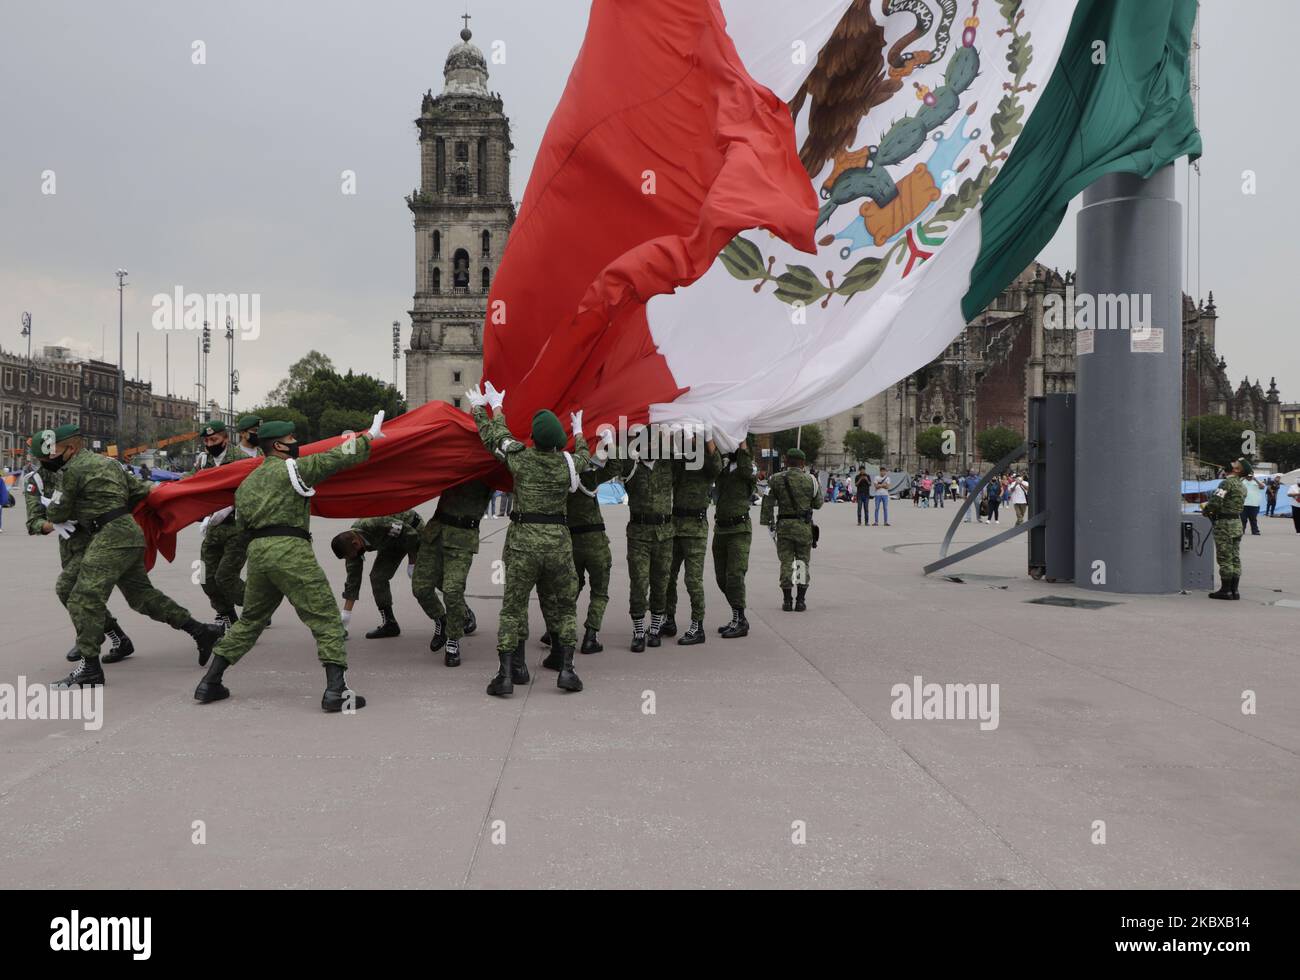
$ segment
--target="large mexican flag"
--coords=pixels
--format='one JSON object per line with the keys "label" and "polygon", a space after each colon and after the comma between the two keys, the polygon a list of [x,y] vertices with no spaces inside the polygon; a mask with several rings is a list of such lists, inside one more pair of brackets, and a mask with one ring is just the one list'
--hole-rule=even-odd
{"label": "large mexican flag", "polygon": [[521,429],[536,406],[585,407],[598,421],[627,417],[708,423],[724,445],[743,435],[816,421],[860,403],[936,357],[1053,236],[1070,199],[1107,171],[1149,174],[1181,156],[1201,152],[1187,83],[1189,43],[1196,12],[1195,0],[622,0],[595,0],[585,42],[543,142],[494,288],[485,349],[485,375],[507,391],[506,409]]}

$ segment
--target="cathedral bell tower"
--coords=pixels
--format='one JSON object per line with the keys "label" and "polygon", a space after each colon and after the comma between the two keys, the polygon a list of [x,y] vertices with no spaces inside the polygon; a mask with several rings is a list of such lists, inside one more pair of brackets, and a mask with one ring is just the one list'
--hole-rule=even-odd
{"label": "cathedral bell tower", "polygon": [[406,351],[406,396],[411,408],[438,399],[461,407],[463,392],[480,381],[484,322],[489,291],[516,215],[510,192],[510,124],[499,95],[489,91],[487,63],[482,51],[472,43],[466,14],[460,42],[451,49],[444,64],[444,88],[438,97],[426,91],[417,121],[421,160],[421,185],[406,201],[413,215],[415,238],[415,287],[410,348]]}

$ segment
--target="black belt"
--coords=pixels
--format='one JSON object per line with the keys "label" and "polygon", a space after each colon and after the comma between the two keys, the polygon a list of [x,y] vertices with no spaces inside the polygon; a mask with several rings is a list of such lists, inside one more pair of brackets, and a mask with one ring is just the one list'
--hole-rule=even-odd
{"label": "black belt", "polygon": [[128,515],[132,513],[132,508],[128,506],[122,506],[113,509],[95,518],[89,520],[86,525],[91,534],[99,533],[107,524],[116,519]]}
{"label": "black belt", "polygon": [[730,517],[715,517],[715,528],[727,528],[740,526],[747,523],[751,516],[747,513]]}
{"label": "black belt", "polygon": [[284,525],[271,525],[249,530],[247,534],[249,540],[271,537],[294,537],[309,541],[313,540],[311,534],[303,528]]}
{"label": "black belt", "polygon": [[435,513],[435,519],[440,523],[458,528],[474,530],[479,529],[481,518],[464,517],[450,514]]}
{"label": "black belt", "polygon": [[575,535],[600,531],[601,532],[605,531],[605,525],[602,523],[589,524],[572,526],[569,528],[571,535]]}
{"label": "black belt", "polygon": [[707,520],[707,508],[698,510],[685,508],[673,507],[673,515],[677,517],[692,518],[702,521]]}
{"label": "black belt", "polygon": [[1223,515],[1217,516],[1212,520],[1219,521],[1239,521],[1241,518],[1241,512],[1231,515]]}
{"label": "black belt", "polygon": [[668,523],[671,519],[671,515],[665,514],[649,514],[632,512],[630,515],[630,523],[644,525],[663,525]]}
{"label": "black belt", "polygon": [[813,517],[812,510],[795,514],[778,514],[778,520],[794,520],[811,521]]}
{"label": "black belt", "polygon": [[558,525],[567,525],[567,515],[521,513],[513,510],[509,516],[511,521],[517,523],[551,524]]}

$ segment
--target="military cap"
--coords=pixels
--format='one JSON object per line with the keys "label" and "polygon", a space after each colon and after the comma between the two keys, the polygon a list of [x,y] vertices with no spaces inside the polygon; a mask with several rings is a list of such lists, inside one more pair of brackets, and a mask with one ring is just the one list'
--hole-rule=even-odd
{"label": "military cap", "polygon": [[1249,477],[1253,475],[1253,463],[1248,459],[1244,457],[1237,460],[1236,463],[1241,466],[1244,476]]}
{"label": "military cap", "polygon": [[51,452],[58,441],[56,429],[43,429],[33,433],[30,438],[30,452],[34,457],[42,459],[47,457],[42,447],[48,446]]}
{"label": "military cap", "polygon": [[222,434],[226,431],[226,427],[223,421],[219,420],[209,420],[203,424],[200,433],[201,437],[207,437],[218,434]]}
{"label": "military cap", "polygon": [[806,461],[806,454],[800,449],[796,447],[788,449],[785,455],[787,459],[802,462]]}
{"label": "military cap", "polygon": [[272,441],[281,439],[287,436],[295,434],[295,425],[292,421],[272,420],[267,422],[261,423],[258,435],[259,443],[265,445]]}
{"label": "military cap", "polygon": [[239,418],[236,424],[236,430],[242,432],[261,425],[262,420],[259,416],[250,414]]}
{"label": "military cap", "polygon": [[534,415],[532,423],[532,437],[536,447],[542,449],[562,449],[567,443],[567,437],[562,426],[554,413],[546,409],[541,409]]}
{"label": "military cap", "polygon": [[68,423],[57,427],[54,431],[56,442],[62,442],[72,437],[81,435],[79,425],[71,423]]}

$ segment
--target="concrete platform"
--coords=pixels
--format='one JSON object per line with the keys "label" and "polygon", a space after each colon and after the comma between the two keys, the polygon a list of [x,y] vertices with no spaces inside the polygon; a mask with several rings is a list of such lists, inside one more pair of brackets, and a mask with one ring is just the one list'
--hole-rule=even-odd
{"label": "concrete platform", "polygon": [[[754,540],[749,638],[723,642],[713,631],[728,615],[711,579],[707,644],[629,652],[622,507],[606,508],[616,558],[604,653],[578,659],[585,692],[564,696],[530,641],[534,683],[506,702],[487,697],[501,589],[491,581],[508,522],[487,520],[470,590],[481,628],[464,646],[464,666],[449,670],[426,648],[430,632],[402,577],[395,581],[402,637],[374,642],[360,636],[377,618],[366,586],[352,627],[350,681],[371,703],[354,716],[325,716],[318,707],[324,681],[309,636],[286,604],[254,652],[227,674],[231,700],[201,707],[190,699],[200,673],[189,639],[112,603],[139,652],[109,670],[103,729],[87,732],[75,721],[0,721],[0,861],[8,887],[1161,887],[1300,887],[1300,607],[1295,571],[1300,544],[1289,520],[1264,520],[1262,537],[1245,537],[1243,602],[1217,604],[1200,595],[1117,599],[1118,605],[1092,610],[1033,605],[1027,599],[1083,592],[1026,578],[1024,543],[1007,544],[951,570],[965,582],[921,576],[954,512],[894,504],[892,528],[856,527],[851,504],[824,507],[808,613],[781,613],[774,548],[764,532]],[[51,588],[58,568],[54,540],[26,538],[13,509],[0,538],[1,683],[56,680],[73,634]],[[983,732],[976,720],[895,720],[891,689],[919,675],[927,682],[999,685],[998,728]],[[199,541],[193,528],[182,536],[178,563],[156,568],[154,583],[207,619],[207,603],[191,576]],[[316,520],[317,553],[340,590],[344,572],[327,540],[348,522]],[[966,525],[957,543],[989,536],[993,528]],[[1242,714],[1244,691],[1256,692],[1257,714]],[[1105,821],[1105,844],[1093,843],[1095,821]],[[70,862],[66,848],[98,857]],[[207,842],[191,842],[201,820]]]}

